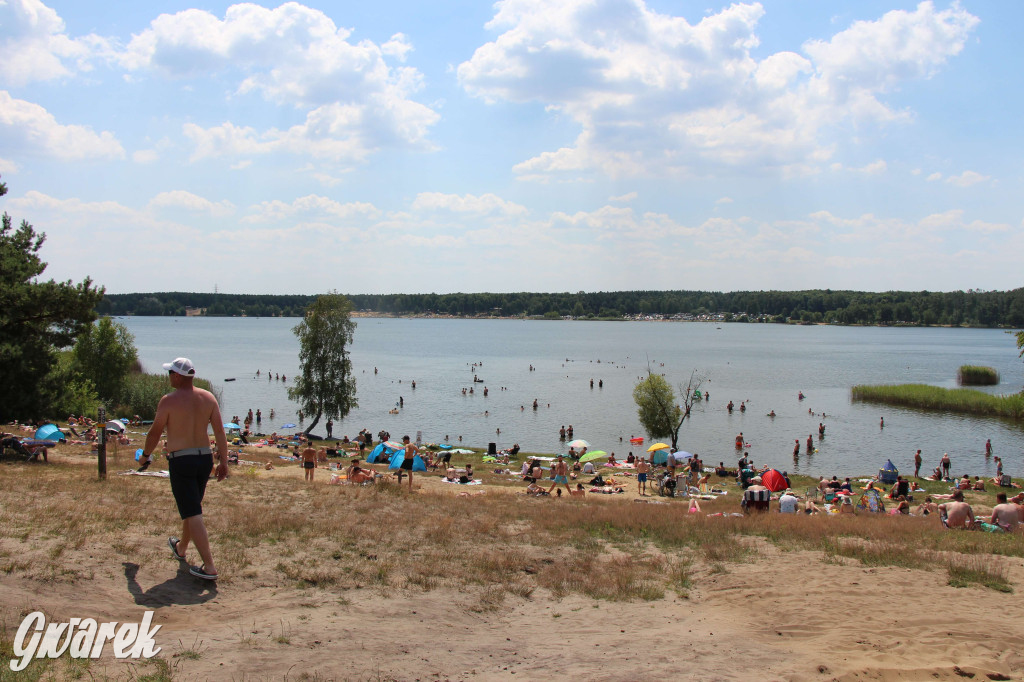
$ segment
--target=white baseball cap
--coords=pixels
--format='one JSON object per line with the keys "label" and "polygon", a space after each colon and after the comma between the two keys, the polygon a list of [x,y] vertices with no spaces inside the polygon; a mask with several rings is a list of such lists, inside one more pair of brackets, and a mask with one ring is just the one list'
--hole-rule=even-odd
{"label": "white baseball cap", "polygon": [[193,377],[195,376],[195,369],[190,359],[182,357],[178,357],[172,363],[163,363],[163,369],[177,373],[184,376]]}

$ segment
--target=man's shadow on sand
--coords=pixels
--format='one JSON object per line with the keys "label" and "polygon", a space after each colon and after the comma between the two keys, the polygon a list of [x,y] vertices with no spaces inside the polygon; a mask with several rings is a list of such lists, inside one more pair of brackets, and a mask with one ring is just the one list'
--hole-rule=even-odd
{"label": "man's shadow on sand", "polygon": [[126,562],[123,565],[128,590],[138,605],[154,608],[176,605],[194,605],[204,603],[216,597],[218,593],[215,582],[197,579],[191,575],[187,564],[180,561],[176,576],[164,582],[154,585],[147,591],[143,590],[137,579],[137,574],[140,568],[138,564]]}

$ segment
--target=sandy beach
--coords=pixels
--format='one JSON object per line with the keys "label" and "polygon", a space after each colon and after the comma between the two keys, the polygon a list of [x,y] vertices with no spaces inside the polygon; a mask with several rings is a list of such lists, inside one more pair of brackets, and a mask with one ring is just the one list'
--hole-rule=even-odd
{"label": "sandy beach", "polygon": [[[978,586],[959,588],[947,585],[948,537],[923,518],[792,519],[771,514],[755,520],[688,515],[678,499],[638,504],[631,480],[624,495],[533,499],[497,481],[467,488],[442,484],[437,475],[417,476],[415,492],[328,485],[325,470],[312,485],[303,484],[300,468],[279,459],[273,471],[242,465],[223,483],[211,483],[204,506],[222,577],[216,585],[196,580],[170,556],[165,539],[180,529],[165,478],[116,475],[131,466],[126,447],[112,463],[107,483],[96,482],[94,458],[72,446],[53,453],[50,465],[0,465],[0,618],[5,656],[23,615],[41,609],[51,621],[87,616],[103,621],[135,622],[152,609],[162,651],[154,661],[119,662],[108,652],[88,665],[64,659],[48,663],[42,674],[58,680],[86,674],[99,679],[260,679],[395,680],[497,679],[891,680],[1020,679],[1024,676],[1024,603],[1017,596]],[[905,550],[925,559],[912,566],[882,565],[785,540],[799,523],[845,524],[866,543],[891,547],[903,536]],[[1019,536],[1001,538],[1000,554],[984,560],[999,566],[1015,591],[1024,583],[1024,547]],[[961,533],[954,539],[967,554],[994,548],[981,533]],[[662,527],[686,526],[693,544],[659,542]],[[706,512],[738,510],[739,495],[706,504]],[[253,461],[275,461],[277,453],[242,452]],[[592,529],[620,523],[622,527],[606,534]]]}

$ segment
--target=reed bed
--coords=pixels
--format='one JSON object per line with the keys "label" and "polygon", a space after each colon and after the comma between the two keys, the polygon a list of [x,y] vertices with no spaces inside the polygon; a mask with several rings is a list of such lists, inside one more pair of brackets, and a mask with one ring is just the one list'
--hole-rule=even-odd
{"label": "reed bed", "polygon": [[959,385],[968,386],[996,385],[1000,382],[999,374],[994,368],[985,366],[964,365],[959,368],[957,375],[957,380]]}
{"label": "reed bed", "polygon": [[971,414],[1020,420],[1024,419],[1024,393],[1005,395],[994,395],[971,389],[948,389],[922,384],[904,384],[900,385],[857,385],[852,388],[852,399],[859,401],[880,403],[927,410]]}

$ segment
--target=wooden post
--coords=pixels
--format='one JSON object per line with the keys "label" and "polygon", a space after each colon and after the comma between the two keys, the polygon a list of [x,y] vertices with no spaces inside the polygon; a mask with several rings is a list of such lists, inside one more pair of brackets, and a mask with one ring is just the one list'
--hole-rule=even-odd
{"label": "wooden post", "polygon": [[105,408],[100,407],[98,411],[98,474],[100,479],[106,479],[106,417]]}

